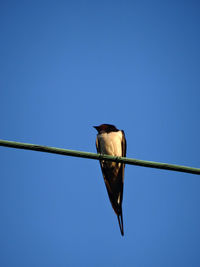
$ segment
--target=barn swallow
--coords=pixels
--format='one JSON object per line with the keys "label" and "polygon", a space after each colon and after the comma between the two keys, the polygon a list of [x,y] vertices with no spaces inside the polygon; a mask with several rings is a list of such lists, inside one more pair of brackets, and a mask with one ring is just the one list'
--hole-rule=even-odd
{"label": "barn swallow", "polygon": [[[109,161],[104,160],[100,160],[100,164],[104,180],[110,201],[113,208],[117,216],[119,224],[120,230],[123,237],[124,234],[123,223],[122,206],[123,194],[124,176],[124,172],[125,164]],[[105,154],[113,156],[126,157],[126,142],[125,135],[123,130],[118,130],[114,125],[106,124],[102,124],[99,126],[93,126],[98,132],[96,140],[96,146],[97,152],[101,154]]]}

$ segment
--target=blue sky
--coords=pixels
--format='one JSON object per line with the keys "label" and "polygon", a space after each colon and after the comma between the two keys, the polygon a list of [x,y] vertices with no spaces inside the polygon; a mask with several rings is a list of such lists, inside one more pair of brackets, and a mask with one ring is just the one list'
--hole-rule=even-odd
{"label": "blue sky", "polygon": [[[1,34],[0,51],[0,109],[1,117],[0,138],[10,140],[94,152],[96,132],[91,126],[103,123],[111,123],[124,130],[127,138],[127,157],[200,167],[199,145],[200,127],[199,123],[200,109],[200,33],[200,5],[198,1],[111,1],[0,1],[0,30]],[[175,266],[200,266],[200,193],[200,178],[194,175],[126,165],[123,207],[125,236],[121,237],[116,216],[110,205],[98,161],[0,147],[1,166],[0,171],[0,265],[5,267],[18,266],[96,266],[136,266],[140,267]]]}

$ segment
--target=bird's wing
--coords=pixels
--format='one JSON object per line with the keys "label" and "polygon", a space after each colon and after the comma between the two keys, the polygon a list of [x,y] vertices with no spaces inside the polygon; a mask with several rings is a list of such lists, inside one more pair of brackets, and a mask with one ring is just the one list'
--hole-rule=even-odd
{"label": "bird's wing", "polygon": [[[103,165],[101,160],[100,164],[104,179],[108,193],[112,206],[116,213],[117,214],[121,213],[121,208],[123,196],[124,175],[124,169],[125,165],[121,163],[117,173],[116,175],[116,170],[112,168],[106,168],[105,165],[106,167],[105,161]],[[123,130],[122,132],[122,137],[123,135],[122,142],[122,156],[125,157],[126,155],[126,141],[125,136]],[[98,139],[98,135],[96,139],[96,143],[97,153],[101,153],[100,147]],[[116,168],[117,168],[119,163],[116,163]]]}

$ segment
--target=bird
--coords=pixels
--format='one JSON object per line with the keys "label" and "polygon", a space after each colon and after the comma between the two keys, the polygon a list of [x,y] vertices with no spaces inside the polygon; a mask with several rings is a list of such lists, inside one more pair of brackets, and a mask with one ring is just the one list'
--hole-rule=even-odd
{"label": "bird", "polygon": [[[122,237],[124,234],[123,220],[122,207],[123,193],[124,179],[124,174],[125,164],[121,163],[114,162],[112,161],[100,160],[100,164],[104,180],[108,194],[112,207],[115,212],[117,216],[120,229]],[[123,130],[117,129],[114,125],[110,124],[102,124],[98,126],[92,126],[97,130],[96,145],[97,153],[110,155],[113,156],[126,157],[126,140],[125,135]]]}

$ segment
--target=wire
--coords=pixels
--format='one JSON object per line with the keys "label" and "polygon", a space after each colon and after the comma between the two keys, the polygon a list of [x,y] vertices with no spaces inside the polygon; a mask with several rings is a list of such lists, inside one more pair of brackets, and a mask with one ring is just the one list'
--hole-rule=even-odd
{"label": "wire", "polygon": [[105,160],[123,163],[126,164],[134,165],[153,168],[169,170],[173,171],[182,172],[200,175],[200,168],[195,168],[187,166],[176,165],[172,164],[155,162],[151,161],[141,160],[123,157],[117,157],[113,156],[81,151],[76,151],[72,150],[53,147],[44,146],[33,144],[17,142],[4,140],[0,140],[0,146],[15,148],[20,149],[30,150],[57,154],[76,157],[86,158],[98,160]]}

